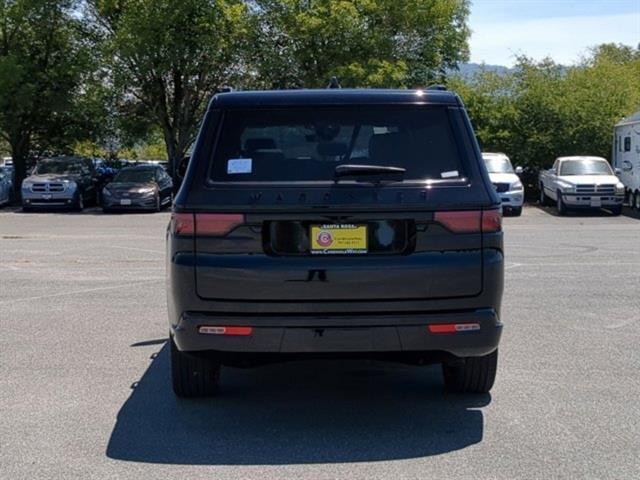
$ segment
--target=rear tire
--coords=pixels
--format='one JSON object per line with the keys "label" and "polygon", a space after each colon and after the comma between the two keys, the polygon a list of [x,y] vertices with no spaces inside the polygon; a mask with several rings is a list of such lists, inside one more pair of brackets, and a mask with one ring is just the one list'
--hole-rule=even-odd
{"label": "rear tire", "polygon": [[465,357],[460,364],[450,364],[444,363],[442,366],[445,389],[450,392],[465,393],[488,393],[491,389],[495,380],[497,368],[498,351],[497,350],[488,355],[477,357]]}
{"label": "rear tire", "polygon": [[171,367],[172,385],[175,395],[182,398],[192,398],[212,396],[217,392],[219,386],[220,370],[220,364],[212,360],[189,355],[179,351],[171,337]]}
{"label": "rear tire", "polygon": [[632,196],[632,208],[637,211],[640,212],[640,191],[636,191]]}

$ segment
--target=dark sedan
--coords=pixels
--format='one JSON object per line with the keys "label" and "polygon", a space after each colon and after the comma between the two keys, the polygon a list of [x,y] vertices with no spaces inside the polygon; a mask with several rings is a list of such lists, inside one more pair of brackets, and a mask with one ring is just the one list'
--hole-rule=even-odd
{"label": "dark sedan", "polygon": [[102,189],[102,204],[104,212],[119,210],[146,210],[159,211],[164,207],[170,205],[172,200],[172,181],[168,174],[160,167],[155,165],[145,165],[141,166],[129,167],[121,169],[111,182]]}

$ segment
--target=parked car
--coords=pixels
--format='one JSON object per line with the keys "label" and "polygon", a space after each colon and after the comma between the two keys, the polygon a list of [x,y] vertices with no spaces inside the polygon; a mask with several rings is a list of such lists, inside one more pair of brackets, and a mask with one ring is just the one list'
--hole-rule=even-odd
{"label": "parked car", "polygon": [[517,174],[522,174],[523,170],[522,167],[516,167],[515,172],[509,158],[503,153],[490,153],[486,152],[482,154],[490,179],[500,198],[502,203],[502,207],[505,214],[509,213],[515,216],[521,216],[524,199],[524,187],[520,179]]}
{"label": "parked car", "polygon": [[6,176],[12,187],[13,187],[14,180],[15,176],[15,170],[13,164],[7,164],[9,165],[0,166],[0,172],[1,172]]}
{"label": "parked car", "polygon": [[119,170],[115,167],[115,162],[108,162],[101,159],[97,159],[99,160],[94,160],[94,164],[96,171],[97,180],[96,185],[96,189],[98,196],[99,203],[102,204],[102,195],[103,189],[108,183],[112,182]]}
{"label": "parked car", "polygon": [[171,205],[173,185],[171,179],[161,166],[153,165],[142,165],[133,167],[125,167],[118,172],[112,181],[105,186],[102,191],[102,205],[105,212],[117,210],[138,210],[142,209],[160,211],[163,207]]}
{"label": "parked car", "polygon": [[503,240],[500,201],[490,181],[460,97],[450,91],[370,90],[327,89],[266,92],[217,93],[212,99],[175,203],[168,235],[168,299],[173,392],[182,397],[209,395],[216,391],[221,365],[255,365],[272,361],[316,357],[341,356],[442,364],[445,388],[461,392],[488,392],[494,383],[502,324],[500,313],[503,284]]}
{"label": "parked car", "polygon": [[594,209],[607,208],[615,215],[621,214],[625,191],[624,185],[618,180],[606,159],[599,157],[585,156],[558,157],[551,169],[541,171],[539,176],[540,188],[540,201],[541,205],[547,205],[552,201],[556,203],[558,214],[563,216],[571,209]]}
{"label": "parked car", "polygon": [[3,168],[0,168],[0,208],[6,205],[10,202],[12,185],[10,174],[6,172]]}
{"label": "parked car", "polygon": [[62,156],[39,160],[33,171],[23,182],[21,188],[23,210],[47,207],[64,207],[82,211],[85,205],[96,202],[96,188],[97,178],[93,163],[89,158]]}
{"label": "parked car", "polygon": [[623,120],[615,126],[612,162],[613,166],[619,170],[619,179],[624,184],[626,192],[626,196],[630,204],[635,210],[640,211],[640,112],[637,113]]}

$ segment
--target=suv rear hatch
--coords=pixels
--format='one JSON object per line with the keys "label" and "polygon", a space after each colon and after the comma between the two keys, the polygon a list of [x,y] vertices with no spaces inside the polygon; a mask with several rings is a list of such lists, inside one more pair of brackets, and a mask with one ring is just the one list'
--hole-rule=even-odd
{"label": "suv rear hatch", "polygon": [[212,162],[197,182],[203,182],[191,196],[198,208],[191,215],[195,237],[197,294],[211,300],[277,302],[412,300],[475,296],[482,292],[482,228],[495,228],[500,213],[494,210],[483,212],[481,207],[491,204],[476,164],[470,158],[474,151],[459,109],[439,106],[355,106],[343,107],[231,110],[219,116]]}

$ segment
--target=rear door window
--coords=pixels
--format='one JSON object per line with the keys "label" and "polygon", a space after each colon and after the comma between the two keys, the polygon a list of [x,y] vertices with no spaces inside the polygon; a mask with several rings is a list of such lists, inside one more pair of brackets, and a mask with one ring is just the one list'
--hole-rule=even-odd
{"label": "rear door window", "polygon": [[346,164],[402,167],[406,169],[403,180],[455,179],[465,176],[446,107],[389,108],[385,107],[356,106],[348,108],[298,108],[282,110],[263,109],[247,111],[232,110],[225,113],[219,133],[210,176],[211,181],[232,182],[295,182],[334,181],[336,166]]}

